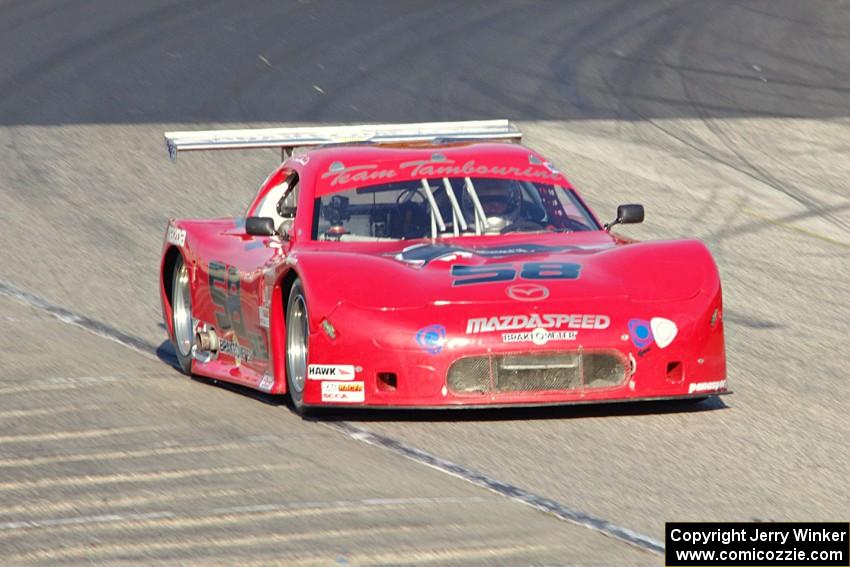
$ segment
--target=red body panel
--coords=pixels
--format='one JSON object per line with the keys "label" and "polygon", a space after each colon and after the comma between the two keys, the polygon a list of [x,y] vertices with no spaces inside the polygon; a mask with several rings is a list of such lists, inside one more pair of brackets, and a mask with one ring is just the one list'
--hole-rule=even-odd
{"label": "red body panel", "polygon": [[[243,357],[220,353],[211,361],[194,360],[192,370],[198,374],[282,394],[286,390],[284,302],[292,275],[301,279],[309,306],[309,364],[353,367],[356,395],[342,402],[323,394],[323,379],[307,379],[303,398],[306,405],[343,405],[435,407],[550,404],[706,395],[727,391],[720,282],[716,266],[704,244],[690,240],[639,243],[619,239],[604,231],[561,233],[528,233],[380,242],[312,241],[314,197],[364,183],[357,173],[384,180],[422,177],[424,167],[456,167],[447,174],[481,173],[542,179],[568,187],[568,182],[541,157],[522,146],[506,144],[467,144],[424,148],[336,147],[318,149],[284,163],[261,187],[247,214],[253,214],[263,196],[293,170],[300,176],[298,210],[290,239],[247,236],[240,219],[170,221],[163,250],[163,271],[169,250],[177,248],[189,266],[194,318],[242,348]],[[511,355],[552,355],[562,353],[586,356],[604,352],[623,366],[621,380],[603,385],[584,383],[587,371],[579,361],[580,385],[556,389],[459,391],[446,382],[450,367],[462,358],[477,357],[500,372],[539,372]],[[471,266],[481,275],[500,269],[500,280],[467,285],[452,274],[452,266]],[[416,244],[434,248],[434,258],[423,265],[397,258],[404,249]],[[579,265],[578,277],[564,278],[546,271],[546,265]],[[162,299],[168,335],[173,336],[167,285],[163,278]],[[336,331],[334,339],[321,325],[327,320]],[[396,375],[391,384],[377,376]],[[438,150],[441,161],[431,161]]]}

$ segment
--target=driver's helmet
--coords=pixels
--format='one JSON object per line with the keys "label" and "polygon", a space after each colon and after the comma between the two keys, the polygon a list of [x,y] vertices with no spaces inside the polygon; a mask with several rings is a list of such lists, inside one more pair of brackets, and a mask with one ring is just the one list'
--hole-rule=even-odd
{"label": "driver's helmet", "polygon": [[[497,232],[514,223],[520,214],[521,204],[521,188],[515,180],[492,178],[472,178],[474,188],[486,217],[489,231]],[[464,191],[464,213],[469,220],[474,219],[473,203],[468,194]]]}

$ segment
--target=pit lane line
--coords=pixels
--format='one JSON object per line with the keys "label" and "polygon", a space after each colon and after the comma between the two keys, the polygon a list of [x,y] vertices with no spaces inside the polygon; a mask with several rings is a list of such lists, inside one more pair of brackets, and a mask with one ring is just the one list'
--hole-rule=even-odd
{"label": "pit lane line", "polygon": [[[516,502],[549,514],[560,520],[569,522],[592,530],[630,545],[658,554],[663,554],[664,548],[662,543],[648,536],[565,505],[556,501],[501,481],[398,441],[392,438],[363,429],[348,422],[316,422],[357,441],[391,451],[413,461],[496,493]],[[5,296],[54,316],[61,321],[78,327],[131,349],[145,356],[158,359],[156,346],[140,338],[135,337],[97,320],[75,313],[0,279],[0,296]]]}

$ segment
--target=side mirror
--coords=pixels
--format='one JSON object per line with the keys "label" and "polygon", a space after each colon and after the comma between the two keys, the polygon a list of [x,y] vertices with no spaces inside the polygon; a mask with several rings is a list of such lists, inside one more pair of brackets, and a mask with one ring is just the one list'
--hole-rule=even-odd
{"label": "side mirror", "polygon": [[274,220],[270,217],[247,217],[245,221],[245,230],[248,235],[257,236],[273,236],[276,234],[274,226]]}
{"label": "side mirror", "polygon": [[643,205],[639,204],[624,204],[617,207],[617,218],[612,222],[605,225],[605,230],[610,230],[614,225],[621,224],[626,224],[643,223],[645,214]]}

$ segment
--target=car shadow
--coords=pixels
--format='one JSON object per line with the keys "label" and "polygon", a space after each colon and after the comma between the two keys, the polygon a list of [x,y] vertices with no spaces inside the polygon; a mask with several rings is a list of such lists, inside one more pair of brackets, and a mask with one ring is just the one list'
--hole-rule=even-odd
{"label": "car shadow", "polygon": [[[220,387],[238,394],[255,399],[268,405],[289,405],[288,396],[279,395],[277,396],[271,395],[246,387],[214,379],[193,374],[190,378],[194,381],[208,385]],[[165,339],[156,349],[155,353],[159,360],[182,373],[171,341]],[[160,327],[165,327],[161,323]]]}
{"label": "car shadow", "polygon": [[694,413],[730,409],[723,399],[716,395],[700,401],[695,399],[654,401],[632,401],[551,406],[487,408],[414,409],[318,408],[311,409],[306,419],[321,421],[380,422],[396,421],[400,422],[493,421],[569,420],[587,418],[611,418],[633,416],[682,413]]}
{"label": "car shadow", "polygon": [[[157,347],[154,353],[160,361],[179,371],[180,369],[174,348],[169,340],[165,340]],[[160,324],[160,326],[164,328],[164,325]]]}
{"label": "car shadow", "polygon": [[248,387],[204,377],[192,375],[192,379],[196,381],[218,387],[253,399],[267,405],[276,406],[285,406],[295,412],[287,395],[272,395]]}

